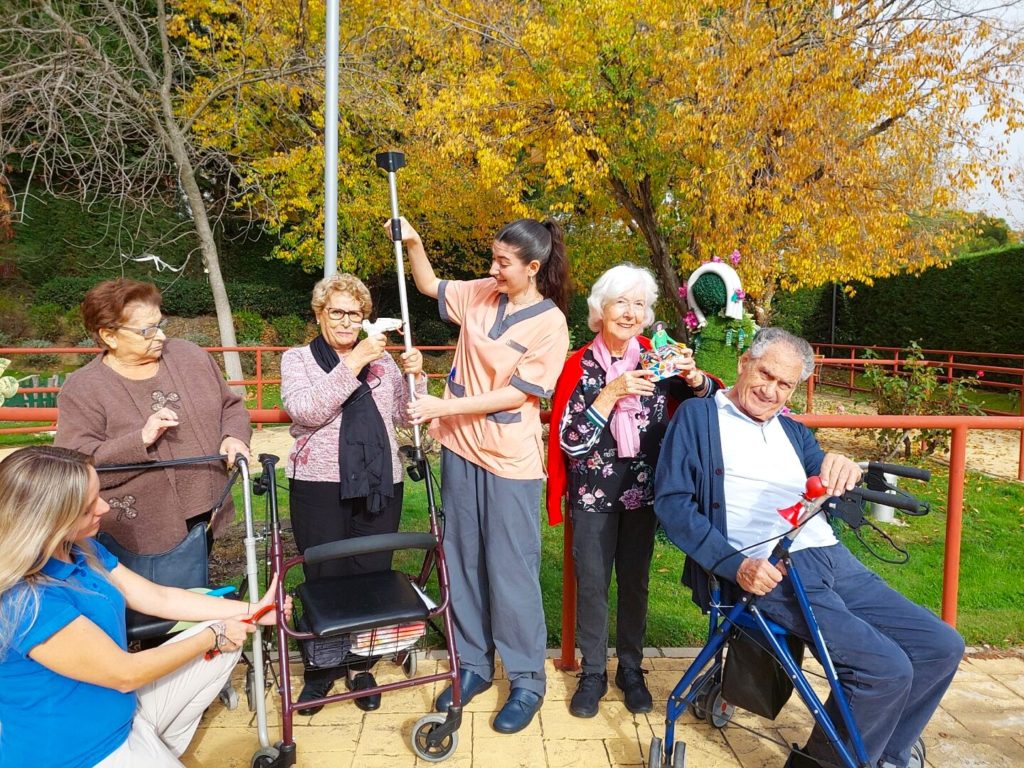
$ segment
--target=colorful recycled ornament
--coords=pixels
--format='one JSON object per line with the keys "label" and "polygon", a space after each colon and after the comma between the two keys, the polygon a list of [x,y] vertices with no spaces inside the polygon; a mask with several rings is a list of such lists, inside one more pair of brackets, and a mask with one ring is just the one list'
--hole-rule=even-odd
{"label": "colorful recycled ornament", "polygon": [[681,371],[676,362],[686,348],[685,344],[673,342],[659,346],[654,346],[649,350],[641,351],[640,358],[641,367],[645,370],[653,373],[652,380],[656,382],[678,375]]}

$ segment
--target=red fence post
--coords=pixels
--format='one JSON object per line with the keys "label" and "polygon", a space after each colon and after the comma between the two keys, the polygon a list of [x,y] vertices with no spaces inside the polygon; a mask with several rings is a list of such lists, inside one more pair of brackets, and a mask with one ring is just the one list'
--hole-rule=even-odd
{"label": "red fence post", "polygon": [[956,627],[959,578],[965,475],[965,467],[967,439],[967,426],[957,426],[952,429],[947,504],[947,517],[945,551],[943,574],[941,618],[950,625]]}
{"label": "red fence post", "polygon": [[561,656],[554,661],[555,668],[564,671],[574,671],[579,668],[575,656],[575,624],[577,608],[576,597],[577,599],[573,557],[572,559],[573,535],[571,517],[567,514],[564,519],[563,550],[562,631]]}
{"label": "red fence post", "polygon": [[[1024,429],[1020,430],[1018,464],[1018,473],[1017,477],[1018,481],[1024,481]],[[1019,415],[1024,416],[1024,374],[1022,376],[1021,388],[1019,392]]]}
{"label": "red fence post", "polygon": [[851,347],[850,356],[851,364],[850,362],[849,382],[848,391],[852,394],[855,388],[855,350]]}

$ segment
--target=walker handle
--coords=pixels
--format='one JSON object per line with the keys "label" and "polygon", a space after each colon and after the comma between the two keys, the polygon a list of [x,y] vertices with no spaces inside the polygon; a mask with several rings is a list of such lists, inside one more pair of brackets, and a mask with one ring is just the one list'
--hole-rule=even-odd
{"label": "walker handle", "polygon": [[901,493],[890,493],[874,490],[867,488],[859,487],[847,493],[851,495],[859,495],[863,500],[882,505],[886,505],[906,512],[912,515],[926,515],[930,508],[927,503]]}
{"label": "walker handle", "polygon": [[931,473],[929,470],[910,466],[898,465],[881,462],[870,461],[858,463],[860,467],[869,471],[879,472],[896,476],[919,480],[926,482],[930,481],[931,477]]}

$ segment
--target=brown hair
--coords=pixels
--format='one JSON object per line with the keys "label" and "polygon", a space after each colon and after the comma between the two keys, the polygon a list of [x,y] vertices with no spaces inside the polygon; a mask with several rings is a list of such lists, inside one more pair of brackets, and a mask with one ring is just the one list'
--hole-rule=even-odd
{"label": "brown hair", "polygon": [[363,282],[357,277],[348,273],[336,273],[317,282],[312,291],[311,305],[314,315],[319,315],[329,301],[331,294],[336,292],[348,294],[358,301],[363,315],[368,319],[372,313],[372,299],[369,291]]}
{"label": "brown hair", "polygon": [[542,222],[531,219],[520,219],[504,226],[495,237],[495,241],[503,243],[516,249],[518,258],[525,265],[536,259],[540,265],[536,278],[536,284],[541,295],[552,300],[564,315],[567,311],[569,278],[568,263],[562,230],[555,220],[548,219]]}
{"label": "brown hair", "polygon": [[117,327],[123,320],[126,307],[131,304],[151,305],[160,308],[162,303],[160,291],[153,284],[125,278],[120,278],[99,283],[87,292],[81,305],[81,313],[85,327],[99,347],[107,347],[99,335],[99,329]]}

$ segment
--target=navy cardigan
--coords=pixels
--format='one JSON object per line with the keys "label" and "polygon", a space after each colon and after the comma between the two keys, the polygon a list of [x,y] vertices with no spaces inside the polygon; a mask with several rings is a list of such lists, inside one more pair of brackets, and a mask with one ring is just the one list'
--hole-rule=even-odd
{"label": "navy cardigan", "polygon": [[[707,571],[714,569],[714,573],[729,583],[723,585],[723,601],[730,602],[736,592],[728,588],[735,583],[737,571],[745,556],[730,545],[727,539],[724,469],[717,406],[713,397],[685,401],[673,417],[663,442],[655,479],[655,512],[670,539],[687,555],[681,581],[692,589],[694,602],[706,611],[710,602]],[[780,422],[808,476],[818,474],[824,455],[811,430],[791,418],[779,415]]]}

